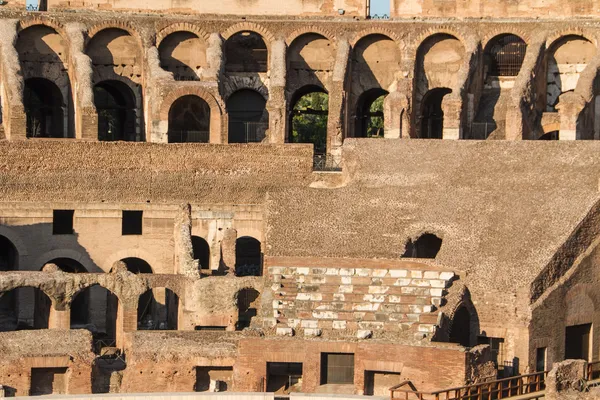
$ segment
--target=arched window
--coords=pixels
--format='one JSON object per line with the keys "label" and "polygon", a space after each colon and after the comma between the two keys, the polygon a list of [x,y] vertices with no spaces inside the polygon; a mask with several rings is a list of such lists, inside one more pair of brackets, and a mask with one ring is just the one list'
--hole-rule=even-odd
{"label": "arched window", "polygon": [[292,99],[290,131],[288,137],[289,143],[312,143],[314,146],[314,151],[315,155],[326,155],[327,142],[328,108],[328,95],[322,88],[315,86],[309,86],[298,91]]}
{"label": "arched window", "polygon": [[408,240],[405,246],[405,252],[402,257],[413,258],[421,258],[434,259],[440,250],[442,243],[442,239],[433,234],[425,233],[413,242],[412,238]]}
{"label": "arched window", "polygon": [[62,95],[59,88],[52,81],[42,78],[32,78],[25,80],[23,97],[23,101],[26,117],[26,131],[27,137],[32,138],[40,137],[47,138],[61,138],[66,137],[65,130],[64,110],[65,106]]}
{"label": "arched window", "polygon": [[37,288],[29,287],[20,287],[0,294],[0,325],[0,331],[9,331],[29,329],[48,329],[51,306],[51,300],[44,292]]}
{"label": "arched window", "polygon": [[[91,298],[91,294],[95,291],[91,289],[79,293],[71,302],[71,327],[76,326],[80,328],[87,324],[89,319],[90,311],[96,304],[92,305]],[[79,262],[70,258],[56,258],[47,263],[55,264],[62,272],[69,273],[84,273],[88,272],[84,266]]]}
{"label": "arched window", "polygon": [[250,288],[246,288],[239,291],[237,295],[238,315],[238,322],[236,328],[237,330],[241,330],[245,328],[250,326],[251,321],[253,317],[257,316],[258,302],[257,300],[260,296],[259,292],[254,289]]}
{"label": "arched window", "polygon": [[260,276],[262,272],[262,256],[261,243],[257,239],[250,237],[241,237],[236,240],[236,266],[235,268],[236,276]]}
{"label": "arched window", "polygon": [[179,298],[174,292],[166,288],[153,288],[140,295],[138,302],[138,330],[177,330],[178,322]]}
{"label": "arched window", "polygon": [[210,247],[205,239],[197,236],[192,236],[192,245],[193,249],[194,259],[199,260],[201,269],[210,269]]}
{"label": "arched window", "polygon": [[232,36],[225,42],[225,72],[238,72],[255,73],[267,72],[268,68],[268,52],[267,47],[261,35],[250,31],[243,31]]}
{"label": "arched window", "polygon": [[422,104],[421,123],[421,127],[420,138],[431,139],[443,139],[443,126],[444,116],[442,108],[442,101],[445,95],[451,93],[451,90],[446,88],[437,88],[431,90],[424,96]]}
{"label": "arched window", "polygon": [[[71,329],[87,329],[91,331],[95,339],[100,339],[104,341],[104,346],[111,347],[115,347],[110,344],[116,340],[117,332],[117,324],[119,301],[117,296],[113,293],[105,288],[98,285],[93,285],[82,290],[73,297],[71,304]],[[76,305],[85,301],[90,303],[90,308],[82,312],[81,307]]]}
{"label": "arched window", "polygon": [[200,80],[200,70],[208,66],[206,58],[206,43],[193,32],[178,31],[170,34],[161,41],[158,48],[160,57],[160,64],[163,69],[173,73],[174,79],[178,81],[196,81]]}
{"label": "arched window", "polygon": [[469,312],[466,307],[461,307],[454,315],[450,329],[450,333],[449,340],[452,343],[457,343],[463,346],[467,347],[471,346],[471,317]]}
{"label": "arched window", "polygon": [[232,94],[227,101],[227,109],[229,117],[229,130],[228,139],[229,143],[240,143],[261,142],[265,137],[266,130],[268,129],[268,115],[266,111],[266,101],[262,95],[254,90],[246,89],[242,89]]}
{"label": "arched window", "polygon": [[5,237],[0,235],[0,271],[13,271],[18,270],[18,251],[14,245],[9,239]]}
{"label": "arched window", "polygon": [[357,120],[355,137],[384,137],[384,125],[383,102],[388,92],[382,89],[372,89],[363,93],[360,97],[357,103],[357,107],[356,116]]}
{"label": "arched window", "polygon": [[110,80],[99,83],[94,86],[94,103],[98,113],[98,140],[105,141],[139,141],[141,138],[136,131],[136,127],[135,96],[129,87],[123,82]]}
{"label": "arched window", "polygon": [[207,102],[195,95],[186,95],[176,100],[172,105],[169,111],[169,124],[168,139],[169,143],[184,143],[188,142],[209,143],[210,123],[210,108]]}
{"label": "arched window", "polygon": [[520,37],[512,34],[504,34],[491,40],[487,47],[485,52],[486,62],[488,69],[487,74],[491,76],[516,76],[518,75],[525,57],[527,45]]}
{"label": "arched window", "polygon": [[47,262],[49,263],[57,265],[61,271],[69,273],[84,273],[88,272],[84,266],[79,262],[70,258],[57,258]]}
{"label": "arched window", "polygon": [[121,260],[127,266],[127,270],[135,274],[150,274],[154,272],[151,267],[145,260],[138,258],[133,257],[129,257]]}

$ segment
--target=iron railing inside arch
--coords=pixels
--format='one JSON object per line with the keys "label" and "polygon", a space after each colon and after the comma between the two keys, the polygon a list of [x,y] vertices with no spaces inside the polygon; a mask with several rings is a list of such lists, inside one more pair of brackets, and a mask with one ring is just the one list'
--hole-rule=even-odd
{"label": "iron railing inside arch", "polygon": [[342,169],[341,162],[335,158],[331,155],[327,154],[315,154],[313,158],[313,170],[323,172],[340,172]]}
{"label": "iron railing inside arch", "polygon": [[182,130],[174,131],[168,131],[168,139],[169,143],[209,143],[209,131]]}
{"label": "iron railing inside arch", "polygon": [[387,14],[377,15],[379,14],[375,14],[367,17],[367,19],[378,20],[389,20],[390,18],[391,17]]}
{"label": "iron railing inside arch", "polygon": [[268,123],[260,122],[244,122],[245,138],[245,143],[255,143],[262,142],[266,136],[266,132],[268,128]]}

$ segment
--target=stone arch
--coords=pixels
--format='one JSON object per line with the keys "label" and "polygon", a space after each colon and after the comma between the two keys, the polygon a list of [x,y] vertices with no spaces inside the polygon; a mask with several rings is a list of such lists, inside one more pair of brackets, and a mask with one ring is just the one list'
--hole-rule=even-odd
{"label": "stone arch", "polygon": [[267,100],[261,101],[264,97],[260,92],[250,89],[242,89],[235,92],[228,98],[226,103],[228,118],[228,143],[242,143],[261,142],[266,136],[266,131],[268,128],[268,123],[269,115],[266,106]]}
{"label": "stone arch", "polygon": [[105,30],[110,29],[119,29],[127,32],[131,36],[135,38],[139,45],[141,50],[144,48],[143,43],[141,36],[135,28],[130,24],[126,22],[118,20],[114,20],[110,21],[107,21],[93,26],[88,30],[87,35],[87,39],[85,45],[86,51],[90,41],[99,33]]}
{"label": "stone arch", "polygon": [[[464,292],[459,301],[452,307],[450,312],[447,316],[448,319],[447,334],[448,341],[452,342],[453,339],[464,339],[460,344],[466,347],[471,347],[477,345],[477,337],[480,332],[480,324],[477,311],[471,299],[469,290],[464,287]],[[466,326],[463,325],[459,327],[458,323],[469,324]]]}
{"label": "stone arch", "polygon": [[[111,341],[118,342],[121,335],[123,323],[123,302],[113,288],[109,288],[97,282],[90,282],[78,288],[79,289],[69,298],[69,304],[71,319],[70,329],[87,329],[91,331],[95,338],[102,339],[108,344]],[[84,296],[94,310],[93,314],[89,310],[83,315],[75,316],[74,314],[80,311],[73,308],[73,305],[78,302],[82,295]]]}
{"label": "stone arch", "polygon": [[138,330],[177,330],[179,321],[179,313],[181,298],[175,291],[162,285],[158,284],[141,293],[138,298],[137,311]]}
{"label": "stone arch", "polygon": [[21,238],[19,234],[12,228],[8,226],[4,225],[0,225],[0,236],[3,236],[10,240],[15,247],[18,253],[20,258],[29,255],[28,249],[25,243]]}
{"label": "stone arch", "polygon": [[249,73],[254,74],[267,73],[270,68],[270,49],[268,44],[260,33],[252,30],[245,30],[234,34],[226,40],[223,47],[224,61],[224,71],[230,74],[242,73],[246,74]]}
{"label": "stone arch", "polygon": [[177,23],[171,24],[163,28],[157,33],[156,40],[156,47],[158,48],[163,40],[168,36],[173,33],[182,31],[185,32],[190,32],[195,34],[206,42],[209,40],[210,34],[198,26],[194,24],[186,22],[181,22]]}
{"label": "stone arch", "polygon": [[[0,313],[4,322],[0,327],[0,331],[7,331],[19,329],[19,325],[35,329],[48,329],[50,317],[55,299],[51,296],[38,285],[15,285],[17,286],[7,288],[0,291]],[[28,306],[22,308],[19,306]],[[33,307],[27,307],[33,305]]]}
{"label": "stone arch", "polygon": [[414,43],[418,44],[417,45],[417,51],[422,48],[424,44],[431,39],[438,36],[450,36],[461,42],[462,45],[466,50],[469,37],[456,30],[449,26],[440,26],[442,27],[430,28],[425,30],[420,33],[415,39]]}
{"label": "stone arch", "polygon": [[192,95],[198,97],[207,103],[210,109],[210,123],[209,129],[210,143],[221,143],[221,136],[224,105],[213,94],[197,86],[183,86],[169,92],[162,100],[159,110],[159,117],[161,121],[168,121],[169,117],[169,111],[176,100],[184,96],[188,96]]}
{"label": "stone arch", "polygon": [[16,247],[10,239],[5,236],[0,235],[0,272],[5,271],[18,271],[19,267],[19,255],[18,251]]}
{"label": "stone arch", "polygon": [[251,22],[244,22],[230,26],[227,30],[222,33],[222,37],[227,40],[234,35],[241,32],[248,31],[254,32],[262,36],[268,49],[270,49],[270,44],[274,39],[275,37],[268,29],[261,25]]}
{"label": "stone arch", "polygon": [[269,99],[269,90],[267,86],[259,79],[237,79],[233,78],[228,80],[228,85],[227,89],[223,91],[222,96],[224,102],[226,103],[232,95],[241,90],[252,90],[259,93],[263,97],[266,103]]}
{"label": "stone arch", "polygon": [[[24,30],[33,26],[40,25],[46,26],[52,29],[57,32],[66,43],[69,43],[68,36],[64,28],[63,24],[52,18],[44,18],[34,17],[19,21],[18,28],[18,33]],[[70,46],[66,46],[68,51],[69,47]]]}
{"label": "stone arch", "polygon": [[311,143],[314,147],[314,154],[322,156],[326,155],[327,141],[328,109],[329,109],[329,94],[323,85],[304,85],[299,89],[292,93],[288,102],[289,108],[288,113],[289,117],[288,130],[286,133],[286,142],[293,143]]}
{"label": "stone arch", "polygon": [[[307,32],[296,37],[290,44],[287,50],[287,55],[289,70],[294,68],[294,62],[298,62],[298,58],[302,58],[306,66],[300,66],[304,69],[308,68],[318,70],[325,70],[332,71],[335,63],[335,49],[332,45],[332,41],[327,37],[317,32]],[[303,56],[301,52],[318,42],[326,42],[328,46],[332,46],[329,50],[329,54],[325,53],[327,49],[319,49],[322,51],[315,51]],[[303,38],[307,39],[306,43],[303,48],[297,49],[295,45],[298,44],[302,37]],[[315,65],[316,63],[321,64],[323,63],[322,59],[327,59],[327,66]]]}
{"label": "stone arch", "polygon": [[484,36],[481,41],[482,47],[484,49],[488,47],[496,38],[507,35],[513,35],[519,38],[529,45],[531,40],[529,32],[516,28],[511,28],[510,31],[507,30],[503,27],[497,27],[489,31],[484,31]]}
{"label": "stone arch", "polygon": [[544,134],[556,131],[560,131],[560,122],[556,122],[554,123],[550,123],[542,126],[542,130],[543,134]]}
{"label": "stone arch", "polygon": [[211,250],[210,246],[205,238],[196,235],[192,235],[191,239],[192,243],[193,255],[194,259],[199,260],[200,266],[201,269],[210,270]]}
{"label": "stone arch", "polygon": [[34,270],[38,271],[46,264],[55,259],[65,258],[74,260],[81,264],[88,272],[102,272],[98,267],[91,259],[88,255],[76,250],[72,249],[56,249],[47,252],[43,254],[36,258],[33,264]]}
{"label": "stone arch", "polygon": [[169,111],[168,126],[168,143],[209,143],[210,137],[210,107],[207,102],[195,95],[187,95],[179,98],[173,103]]}
{"label": "stone arch", "polygon": [[161,68],[169,72],[173,73],[174,79],[180,81],[199,81],[201,70],[208,67],[207,55],[208,41],[197,33],[186,30],[178,30],[165,36],[161,42],[157,44]]}
{"label": "stone arch", "polygon": [[314,25],[310,25],[298,29],[292,32],[287,36],[285,40],[288,47],[299,37],[304,35],[312,33],[317,34],[322,36],[328,40],[333,43],[335,42],[335,35],[330,31],[319,26]]}
{"label": "stone arch", "polygon": [[102,262],[101,269],[105,272],[110,272],[115,263],[124,259],[131,258],[138,258],[143,260],[147,262],[151,267],[154,273],[161,270],[162,263],[157,260],[154,256],[148,252],[142,249],[138,248],[133,248],[129,249],[124,249],[116,252],[107,257],[103,263]]}
{"label": "stone arch", "polygon": [[262,243],[255,238],[248,236],[243,236],[236,239],[236,257],[235,268],[236,276],[262,276],[262,271],[263,256],[262,249]]}
{"label": "stone arch", "polygon": [[353,36],[351,43],[349,44],[354,48],[356,44],[365,38],[369,36],[374,35],[384,36],[395,42],[399,48],[401,47],[402,37],[395,32],[389,29],[382,28],[376,27],[371,27],[358,32]]}
{"label": "stone arch", "polygon": [[405,251],[402,257],[413,258],[435,259],[441,249],[444,240],[439,236],[430,232],[425,232],[415,237],[408,239],[405,245]]}
{"label": "stone arch", "polygon": [[596,35],[584,29],[577,27],[569,27],[559,31],[555,31],[547,37],[546,42],[546,49],[551,50],[553,46],[560,42],[563,38],[571,36],[579,36],[583,38],[598,47],[598,39]]}

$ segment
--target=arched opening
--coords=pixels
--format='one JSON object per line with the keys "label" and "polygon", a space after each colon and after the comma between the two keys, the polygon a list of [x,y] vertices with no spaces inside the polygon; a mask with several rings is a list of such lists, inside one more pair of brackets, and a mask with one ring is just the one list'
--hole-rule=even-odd
{"label": "arched opening", "polygon": [[413,258],[419,258],[434,259],[437,255],[441,248],[442,243],[442,239],[431,233],[425,233],[415,240],[409,239],[405,246],[405,252],[402,257]]}
{"label": "arched opening", "polygon": [[452,343],[457,343],[465,347],[471,347],[471,317],[469,311],[464,306],[455,312],[450,329],[449,341]]}
{"label": "arched opening", "polygon": [[61,138],[65,137],[64,103],[62,94],[56,84],[49,80],[44,78],[31,78],[24,81],[23,103],[26,116],[26,135],[30,138]]}
{"label": "arched opening", "polygon": [[442,139],[443,137],[444,115],[442,107],[443,97],[452,92],[447,88],[437,88],[431,90],[424,96],[422,104],[421,121],[421,129],[419,138],[432,139]]}
{"label": "arched opening", "polygon": [[[115,342],[117,333],[117,323],[119,303],[118,297],[113,293],[107,289],[98,285],[95,285],[85,288],[76,294],[73,298],[71,304],[71,329],[87,329],[93,334],[94,340],[105,340],[104,347],[112,347],[113,344],[107,342]],[[93,307],[91,307],[84,313],[80,313],[74,305],[81,301],[80,299],[93,299]]]}
{"label": "arched opening", "polygon": [[165,288],[153,288],[140,295],[138,302],[138,330],[177,330],[178,326],[179,298],[172,290]]}
{"label": "arched opening", "polygon": [[292,106],[290,116],[291,116],[290,131],[288,137],[289,143],[312,143],[314,147],[314,152],[315,156],[326,155],[327,141],[328,107],[328,94],[321,88],[317,86],[307,86],[296,93],[291,102]]}
{"label": "arched opening", "polygon": [[171,106],[169,113],[169,122],[168,139],[169,143],[184,143],[188,142],[203,143],[208,143],[210,134],[210,108],[207,102],[195,95],[187,95],[177,99]]}
{"label": "arched opening", "polygon": [[525,57],[527,46],[523,39],[513,34],[504,34],[494,37],[488,44],[484,52],[484,58],[486,70],[485,75],[497,77],[516,77],[519,73]]}
{"label": "arched opening", "polygon": [[138,141],[138,136],[136,132],[136,122],[135,97],[132,91],[125,83],[115,80],[100,82],[94,86],[94,103],[98,113],[98,140],[103,141]]}
{"label": "arched opening", "polygon": [[257,239],[250,237],[241,237],[236,240],[236,263],[235,270],[236,276],[261,276],[262,272],[262,258],[261,243]]}
{"label": "arched opening", "polygon": [[542,135],[538,140],[559,140],[559,131],[557,130],[549,132],[548,132]]}
{"label": "arched opening", "polygon": [[557,112],[557,106],[560,101],[560,96],[565,93],[575,89],[580,75],[596,54],[596,46],[582,36],[569,35],[559,39],[550,46],[547,57],[546,94],[546,112]]}
{"label": "arched opening", "polygon": [[229,98],[226,105],[229,118],[228,139],[228,143],[242,143],[261,142],[265,137],[266,131],[268,128],[268,114],[266,111],[266,99],[259,93],[250,89],[243,89],[235,92]]}
{"label": "arched opening", "polygon": [[357,117],[355,137],[384,137],[384,121],[383,106],[384,100],[388,92],[382,89],[371,89],[361,95],[357,103],[357,108],[356,115]]}
{"label": "arched opening", "polygon": [[201,70],[207,67],[206,52],[207,47],[205,41],[199,38],[195,33],[183,31],[179,31],[170,34],[161,41],[158,47],[161,67],[165,70],[173,73],[174,79],[178,81],[195,81],[200,80]]}
{"label": "arched opening", "polygon": [[307,33],[295,38],[288,50],[288,80],[293,82],[293,85],[297,87],[298,84],[310,82],[313,78],[321,82],[323,77],[320,73],[327,73],[333,70],[333,66],[335,61],[335,48],[329,40],[320,34],[314,33]]}
{"label": "arched opening", "polygon": [[192,236],[192,244],[194,259],[199,260],[201,269],[210,269],[210,247],[205,239],[197,236]]}
{"label": "arched opening", "polygon": [[52,304],[51,300],[44,292],[37,288],[29,287],[20,287],[6,292],[0,293],[0,331],[8,331],[38,329],[48,329],[50,313]]}
{"label": "arched opening", "polygon": [[[92,299],[97,300],[97,289],[95,290],[86,290],[71,301],[71,326],[78,325],[78,329],[87,323],[91,310],[95,309],[97,305],[95,300],[92,306]],[[63,258],[65,257],[53,259],[47,263],[56,264],[62,272],[69,273],[84,273],[88,272],[84,266],[79,262],[70,258]]]}
{"label": "arched opening", "polygon": [[250,31],[245,31],[234,34],[225,43],[225,72],[263,73],[268,71],[268,52],[267,47],[261,35]]}
{"label": "arched opening", "polygon": [[69,273],[84,273],[88,272],[84,266],[79,262],[70,258],[63,257],[59,258],[55,258],[48,262],[48,263],[57,265],[61,271]]}
{"label": "arched opening", "polygon": [[256,316],[258,307],[260,293],[254,289],[250,288],[246,288],[239,291],[237,295],[238,317],[238,321],[236,327],[237,330],[242,330],[250,326],[252,318]]}
{"label": "arched opening", "polygon": [[18,270],[18,258],[19,260],[18,252],[15,246],[9,239],[4,236],[0,235],[0,271],[14,271]]}
{"label": "arched opening", "polygon": [[154,273],[149,263],[142,259],[134,257],[129,257],[121,260],[126,266],[128,271],[137,274],[149,274]]}

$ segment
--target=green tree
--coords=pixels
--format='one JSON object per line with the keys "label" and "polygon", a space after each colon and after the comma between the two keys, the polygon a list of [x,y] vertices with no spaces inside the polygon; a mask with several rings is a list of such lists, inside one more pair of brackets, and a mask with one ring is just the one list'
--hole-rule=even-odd
{"label": "green tree", "polygon": [[325,154],[327,137],[328,103],[328,94],[319,92],[314,92],[303,96],[298,101],[294,107],[292,123],[292,131],[290,141],[296,143],[313,143],[315,147],[315,154]]}

